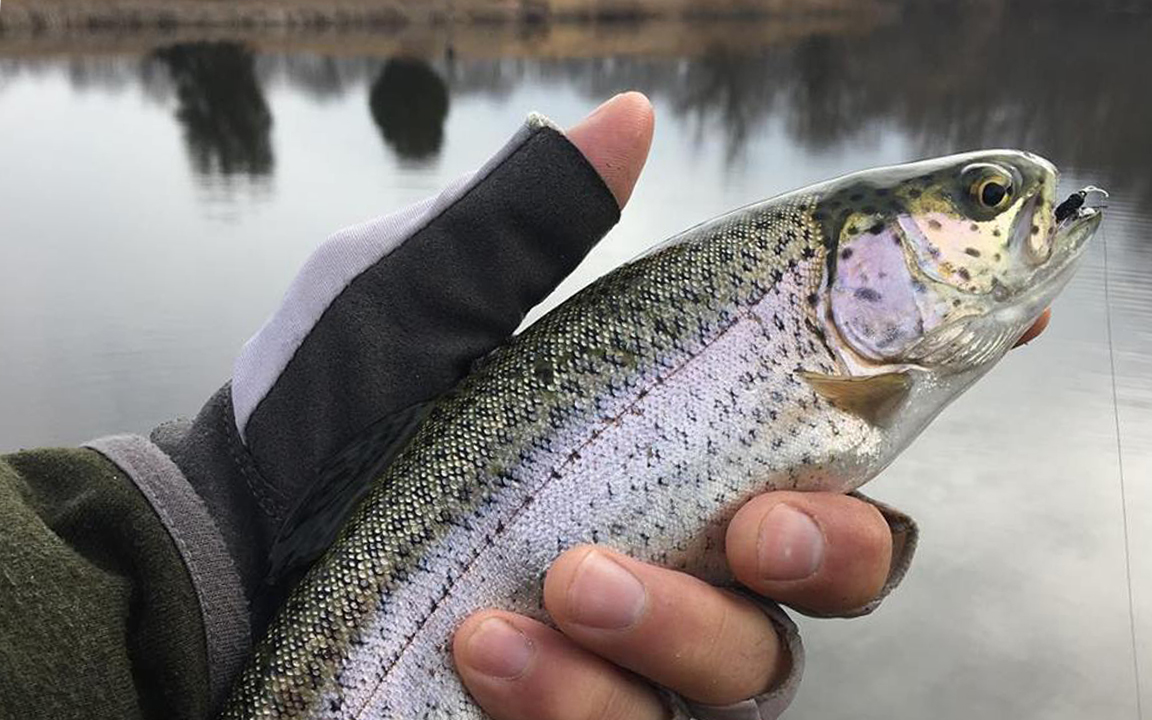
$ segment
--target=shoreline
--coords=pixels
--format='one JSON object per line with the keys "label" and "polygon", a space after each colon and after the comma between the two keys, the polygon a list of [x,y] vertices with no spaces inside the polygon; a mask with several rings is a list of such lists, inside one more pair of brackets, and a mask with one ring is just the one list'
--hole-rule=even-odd
{"label": "shoreline", "polygon": [[694,22],[678,18],[604,22],[568,20],[526,24],[519,22],[451,23],[424,21],[387,26],[358,24],[315,26],[279,25],[175,25],[161,29],[147,26],[130,28],[108,27],[96,32],[88,29],[0,33],[0,59],[92,55],[115,56],[147,53],[159,46],[203,41],[240,43],[260,53],[305,52],[336,56],[390,57],[401,55],[421,58],[454,57],[476,59],[516,58],[687,57],[716,52],[726,52],[725,48],[761,49],[796,42],[816,35],[845,36],[865,34],[894,20],[897,14],[880,3],[861,3],[851,12],[792,12],[753,18],[742,16]]}
{"label": "shoreline", "polygon": [[13,37],[64,36],[101,34],[174,33],[190,31],[296,32],[339,31],[398,33],[410,27],[441,28],[516,27],[530,33],[534,28],[562,25],[605,27],[653,22],[755,21],[799,15],[835,15],[859,17],[893,5],[892,0],[691,0],[461,0],[245,0],[241,2],[219,0],[6,0],[0,8],[0,44]]}

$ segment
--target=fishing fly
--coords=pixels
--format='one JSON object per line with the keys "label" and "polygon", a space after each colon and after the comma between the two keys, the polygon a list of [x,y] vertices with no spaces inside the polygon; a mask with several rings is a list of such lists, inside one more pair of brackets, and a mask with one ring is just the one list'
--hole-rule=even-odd
{"label": "fishing fly", "polygon": [[[1095,194],[1099,195],[1104,199],[1109,198],[1109,193],[1101,188],[1089,185],[1082,189],[1074,192],[1055,209],[1055,218],[1058,223],[1063,221],[1068,218],[1078,214],[1085,204],[1089,196]],[[1106,205],[1101,204],[1093,207],[1104,208]]]}

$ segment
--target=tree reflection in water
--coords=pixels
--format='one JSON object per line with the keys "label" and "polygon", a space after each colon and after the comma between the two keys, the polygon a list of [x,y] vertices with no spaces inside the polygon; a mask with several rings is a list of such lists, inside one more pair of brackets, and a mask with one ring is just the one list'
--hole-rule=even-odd
{"label": "tree reflection in water", "polygon": [[274,163],[270,134],[272,118],[254,69],[254,55],[240,44],[228,42],[197,42],[172,45],[155,50],[150,58],[166,67],[175,86],[178,103],[176,116],[184,128],[184,134],[193,167],[200,174],[242,175],[259,176],[271,173]]}
{"label": "tree reflection in water", "polygon": [[[155,51],[148,57],[164,69],[178,98],[178,111],[195,168],[202,173],[263,175],[272,172],[271,118],[260,80],[283,81],[313,97],[335,98],[368,84],[370,113],[385,143],[404,161],[426,162],[440,153],[452,94],[502,99],[525,83],[574,88],[592,103],[629,86],[645,91],[680,116],[689,118],[701,144],[719,142],[730,165],[744,161],[749,141],[771,120],[780,120],[791,142],[819,151],[871,140],[881,128],[896,130],[923,156],[992,145],[1024,147],[1049,156],[1060,165],[1091,174],[1095,181],[1136,199],[1152,202],[1152,134],[1146,131],[1152,108],[1144,70],[1152,61],[1152,13],[1047,5],[1042,13],[1022,1],[993,5],[910,4],[894,21],[841,30],[814,29],[810,32],[728,44],[716,41],[716,33],[679,36],[672,54],[647,56],[597,48],[594,33],[578,57],[479,58],[461,53],[445,68],[414,57],[377,58],[304,53],[256,57],[241,45],[223,42],[175,44]],[[85,82],[118,88],[130,68],[118,66]],[[9,61],[0,74],[22,73],[21,61]],[[639,36],[648,30],[640,23],[631,30]]]}
{"label": "tree reflection in water", "polygon": [[380,71],[370,89],[369,103],[372,116],[386,143],[404,160],[423,161],[433,158],[439,153],[443,140],[443,130],[449,107],[449,92],[444,80],[425,62],[411,58],[395,58],[388,61]]}

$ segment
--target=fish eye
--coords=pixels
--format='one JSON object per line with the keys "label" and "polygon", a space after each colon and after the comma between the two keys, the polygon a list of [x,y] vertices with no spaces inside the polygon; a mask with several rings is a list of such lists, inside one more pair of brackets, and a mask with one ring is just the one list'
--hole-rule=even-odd
{"label": "fish eye", "polygon": [[972,200],[984,210],[993,211],[1003,209],[1011,202],[1014,189],[1014,183],[1011,175],[992,165],[981,165],[968,168],[966,174],[970,176],[969,193]]}
{"label": "fish eye", "polygon": [[990,209],[995,209],[1001,206],[1001,204],[1009,198],[1011,193],[1011,185],[995,178],[989,178],[980,182],[978,189],[978,195],[980,203],[984,206]]}

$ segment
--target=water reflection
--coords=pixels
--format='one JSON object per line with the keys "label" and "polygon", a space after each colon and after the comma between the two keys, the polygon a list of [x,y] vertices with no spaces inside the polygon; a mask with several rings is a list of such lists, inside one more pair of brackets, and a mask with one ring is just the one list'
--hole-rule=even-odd
{"label": "water reflection", "polygon": [[394,58],[387,62],[371,85],[369,103],[372,116],[384,140],[404,160],[422,161],[434,157],[439,151],[443,142],[443,130],[449,107],[449,92],[444,80],[425,62],[412,58]]}
{"label": "water reflection", "polygon": [[[175,89],[193,163],[199,172],[264,174],[272,171],[271,116],[261,85],[282,81],[322,102],[369,85],[369,110],[386,144],[404,160],[425,161],[439,153],[452,94],[504,97],[530,79],[568,84],[592,101],[631,86],[667,101],[677,115],[694,120],[699,142],[722,136],[730,165],[744,161],[747,144],[770,120],[782,120],[791,141],[815,151],[868,140],[877,127],[898,126],[923,155],[991,145],[1024,146],[1050,156],[1061,165],[1095,173],[1114,190],[1152,202],[1152,134],[1145,132],[1152,105],[1143,70],[1152,60],[1152,15],[1051,7],[1040,14],[1022,4],[1010,3],[970,12],[912,5],[896,22],[879,23],[863,31],[822,29],[801,37],[774,35],[766,25],[761,43],[676,42],[671,50],[680,57],[599,56],[595,32],[573,57],[479,59],[429,48],[427,61],[408,53],[392,58],[311,53],[255,58],[244,46],[227,42],[177,44],[154,51],[135,76],[158,95],[149,63],[162,62]],[[72,61],[67,72],[75,87],[119,89],[135,78],[125,65],[95,58]],[[8,76],[36,66],[9,62],[0,72]],[[649,30],[641,24],[633,29],[638,38]],[[1066,62],[1074,45],[1076,63]]]}
{"label": "water reflection", "polygon": [[235,42],[198,42],[172,45],[155,50],[144,62],[157,62],[166,67],[176,90],[178,105],[175,115],[183,127],[189,155],[195,170],[201,174],[245,174],[254,176],[271,174],[274,162],[270,136],[272,116],[255,73],[253,53]]}

